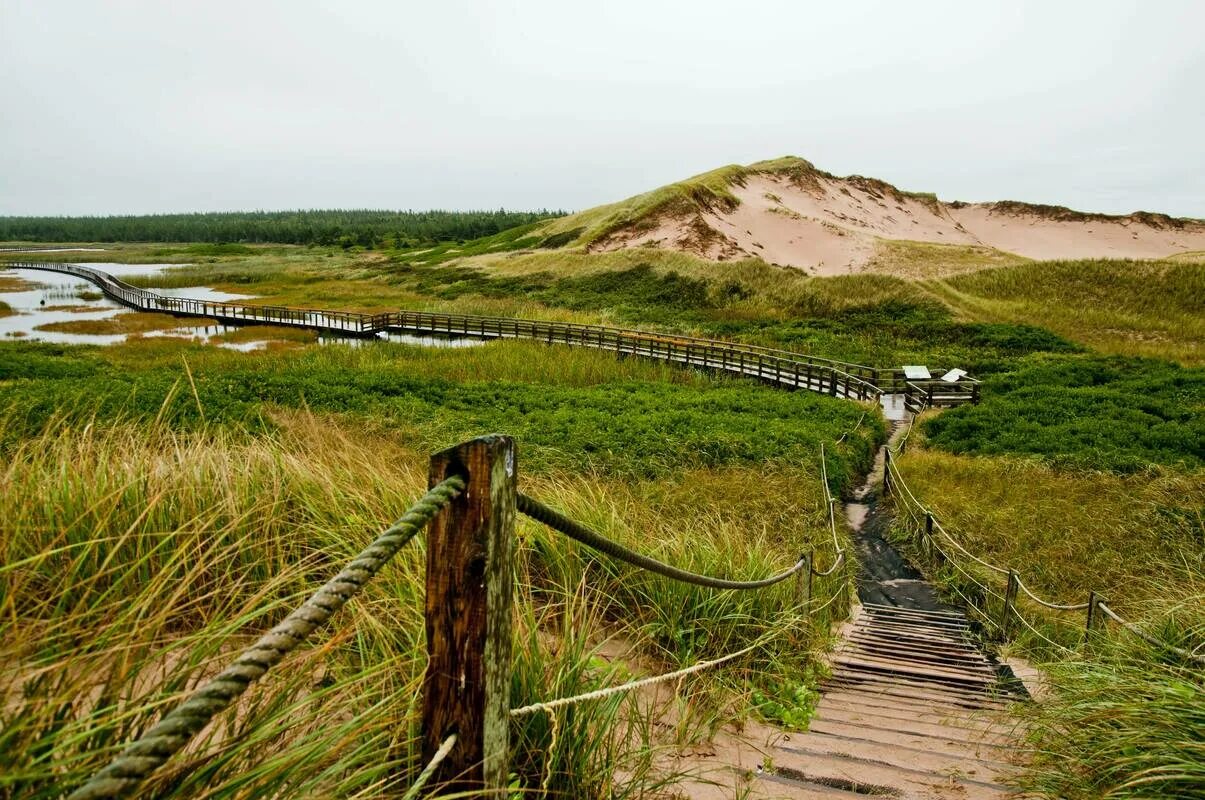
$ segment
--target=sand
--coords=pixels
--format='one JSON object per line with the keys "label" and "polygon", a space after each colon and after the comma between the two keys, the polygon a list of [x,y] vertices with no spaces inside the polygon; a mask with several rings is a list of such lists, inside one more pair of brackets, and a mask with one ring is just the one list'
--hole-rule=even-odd
{"label": "sand", "polygon": [[770,263],[796,267],[811,274],[827,276],[880,270],[875,258],[883,241],[904,241],[984,247],[1037,260],[1103,258],[1161,258],[1205,250],[1205,223],[1136,215],[1109,218],[1017,204],[950,204],[931,197],[906,194],[883,182],[856,176],[837,178],[818,173],[798,183],[783,175],[763,174],[749,177],[743,186],[731,187],[740,202],[734,210],[704,209],[661,218],[642,229],[619,231],[593,247],[600,250],[652,247],[680,250],[718,261],[756,256]]}

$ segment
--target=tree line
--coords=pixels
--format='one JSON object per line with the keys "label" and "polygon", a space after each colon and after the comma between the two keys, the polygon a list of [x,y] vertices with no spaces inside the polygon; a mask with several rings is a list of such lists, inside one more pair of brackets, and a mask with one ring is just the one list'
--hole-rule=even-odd
{"label": "tree line", "polygon": [[0,216],[0,241],[77,242],[157,242],[268,243],[378,247],[411,247],[443,241],[463,241],[494,235],[504,230],[565,214],[559,211],[464,211],[308,210],[65,217],[61,216]]}

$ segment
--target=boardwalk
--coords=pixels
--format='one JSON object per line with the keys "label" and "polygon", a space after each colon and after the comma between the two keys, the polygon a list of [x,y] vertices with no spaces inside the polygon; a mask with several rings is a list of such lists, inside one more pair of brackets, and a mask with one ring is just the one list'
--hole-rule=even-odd
{"label": "boardwalk", "polygon": [[953,384],[942,381],[904,381],[902,369],[883,369],[753,345],[604,326],[509,318],[406,311],[371,314],[331,310],[213,302],[166,296],[128,284],[98,269],[80,264],[49,262],[7,262],[0,267],[46,270],[74,275],[94,283],[111,299],[138,310],[213,319],[225,324],[242,325],[254,324],[301,328],[344,336],[371,338],[392,332],[475,337],[485,339],[526,339],[547,343],[586,347],[654,359],[754,378],[782,388],[807,390],[853,400],[877,401],[884,395],[899,392],[912,404],[955,405],[979,401],[979,383],[970,377]]}

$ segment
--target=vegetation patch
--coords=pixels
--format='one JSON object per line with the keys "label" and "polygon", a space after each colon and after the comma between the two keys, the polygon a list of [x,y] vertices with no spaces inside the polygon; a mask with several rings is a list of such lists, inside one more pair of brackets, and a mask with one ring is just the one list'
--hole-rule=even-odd
{"label": "vegetation patch", "polygon": [[104,335],[130,334],[187,327],[198,327],[215,322],[207,320],[199,320],[195,318],[183,319],[167,314],[147,312],[123,312],[112,316],[99,319],[83,319],[54,322],[37,326],[36,330],[42,331],[81,334]]}
{"label": "vegetation patch", "polygon": [[1035,358],[1020,367],[985,379],[980,405],[957,407],[926,421],[923,427],[932,445],[954,453],[1035,455],[1054,463],[1126,472],[1158,464],[1197,468],[1205,464],[1205,368],[1187,368],[1156,360],[1113,357]]}

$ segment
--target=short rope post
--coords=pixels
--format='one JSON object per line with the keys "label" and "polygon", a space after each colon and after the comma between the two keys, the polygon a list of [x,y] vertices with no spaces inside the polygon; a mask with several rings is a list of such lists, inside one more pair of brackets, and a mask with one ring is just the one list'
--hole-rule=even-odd
{"label": "short rope post", "polygon": [[891,488],[890,483],[890,469],[891,453],[889,447],[884,446],[884,458],[882,490],[883,497],[889,497]]}
{"label": "short rope post", "polygon": [[806,567],[797,575],[797,582],[801,588],[805,613],[810,617],[813,593],[814,547],[803,556],[806,560]]}
{"label": "short rope post", "polygon": [[1085,631],[1085,639],[1087,640],[1091,635],[1094,629],[1097,606],[1100,600],[1095,591],[1090,591],[1087,603],[1087,609]]}
{"label": "short rope post", "polygon": [[1004,603],[1000,623],[1001,635],[1004,640],[1008,638],[1011,622],[1011,614],[1016,601],[1019,577],[1015,569],[1010,569],[1004,600]]}
{"label": "short rope post", "polygon": [[470,440],[431,457],[429,479],[431,486],[456,473],[466,478],[468,489],[431,522],[428,535],[425,612],[428,664],[423,683],[422,714],[423,760],[430,761],[450,734],[457,734],[456,744],[438,768],[435,778],[444,793],[465,793],[474,797],[505,797],[508,773],[509,702],[511,677],[511,622],[516,484],[515,445],[510,437],[490,436]]}

